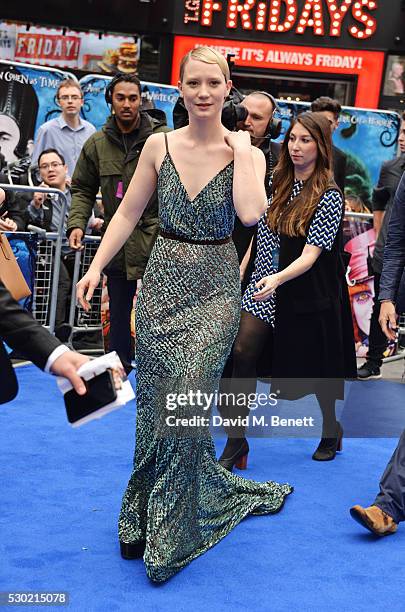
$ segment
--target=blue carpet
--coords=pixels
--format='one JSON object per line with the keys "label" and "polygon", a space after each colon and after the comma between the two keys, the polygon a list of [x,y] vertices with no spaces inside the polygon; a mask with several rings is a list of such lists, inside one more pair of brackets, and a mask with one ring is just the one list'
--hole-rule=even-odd
{"label": "blue carpet", "polygon": [[[134,440],[134,404],[76,430],[67,424],[62,400],[54,381],[29,365],[19,369],[20,391],[18,399],[0,408],[1,480],[0,522],[1,526],[0,590],[66,591],[70,593],[70,609],[76,611],[201,611],[315,611],[341,608],[353,611],[403,611],[405,525],[401,525],[397,535],[383,539],[376,539],[350,519],[348,508],[355,503],[367,504],[373,501],[379,477],[396,444],[396,439],[344,439],[344,451],[335,461],[322,464],[310,460],[316,443],[314,439],[252,439],[247,477],[259,480],[272,479],[293,484],[296,490],[287,500],[283,512],[274,516],[248,518],[220,543],[165,584],[156,587],[147,580],[142,561],[124,561],[119,557],[116,522],[122,494],[130,473]],[[390,401],[403,404],[403,387],[382,383],[379,388]],[[367,405],[372,405],[374,392],[372,386]],[[218,450],[224,442],[217,439]]]}

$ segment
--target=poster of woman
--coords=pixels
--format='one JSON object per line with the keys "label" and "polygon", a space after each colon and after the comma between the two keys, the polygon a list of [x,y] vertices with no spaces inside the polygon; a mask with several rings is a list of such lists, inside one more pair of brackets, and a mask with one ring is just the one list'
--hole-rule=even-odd
{"label": "poster of woman", "polygon": [[388,57],[384,86],[384,95],[391,96],[403,95],[405,92],[405,56],[392,55]]}

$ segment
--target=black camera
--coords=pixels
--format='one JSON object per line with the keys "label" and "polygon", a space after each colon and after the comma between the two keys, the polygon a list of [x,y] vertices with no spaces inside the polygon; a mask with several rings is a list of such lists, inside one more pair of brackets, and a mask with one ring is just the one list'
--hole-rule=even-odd
{"label": "black camera", "polygon": [[[221,117],[221,121],[224,126],[231,131],[235,130],[238,123],[244,121],[248,114],[247,109],[240,104],[243,99],[243,95],[233,86],[229,95],[223,106]],[[173,111],[173,118],[174,128],[177,129],[188,125],[188,113],[181,96],[180,96],[175,105]]]}
{"label": "black camera", "polygon": [[39,175],[37,166],[31,166],[31,155],[27,155],[10,163],[5,162],[0,170],[0,182],[3,182],[15,185],[27,185],[31,184],[35,185],[39,185],[41,181],[41,177]]}

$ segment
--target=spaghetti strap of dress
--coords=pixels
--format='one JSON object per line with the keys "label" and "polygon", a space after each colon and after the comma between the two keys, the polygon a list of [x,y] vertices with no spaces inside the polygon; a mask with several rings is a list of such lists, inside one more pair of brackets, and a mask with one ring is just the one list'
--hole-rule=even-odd
{"label": "spaghetti strap of dress", "polygon": [[169,154],[168,141],[167,137],[167,133],[165,132],[164,131],[164,136],[166,149],[166,153]]}

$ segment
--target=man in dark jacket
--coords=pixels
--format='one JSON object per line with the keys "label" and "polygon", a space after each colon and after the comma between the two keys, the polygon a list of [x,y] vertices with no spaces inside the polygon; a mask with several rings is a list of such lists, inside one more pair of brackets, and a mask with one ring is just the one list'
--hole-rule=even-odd
{"label": "man in dark jacket", "polygon": [[[240,105],[246,108],[247,114],[245,120],[239,123],[237,127],[250,133],[252,145],[261,149],[265,156],[266,162],[266,170],[265,185],[267,196],[271,195],[269,182],[275,166],[277,164],[281,145],[272,141],[272,124],[274,111],[276,110],[276,102],[273,97],[266,92],[258,91],[254,91],[245,97]],[[252,244],[252,250],[249,257],[244,258],[257,229],[257,225],[250,227],[245,227],[237,217],[235,221],[235,226],[233,234],[233,238],[241,267],[242,287],[244,288],[248,280],[251,273],[255,255],[255,240]]]}
{"label": "man in dark jacket", "polygon": [[0,280],[0,370],[1,374],[0,387],[0,404],[10,401],[16,396],[18,389],[17,380],[9,358],[3,344],[3,339],[12,348],[23,353],[38,367],[54,374],[68,378],[78,393],[83,394],[86,390],[82,380],[77,374],[77,369],[89,360],[89,358],[72,351],[62,344],[36,321],[32,317],[27,311],[23,310],[20,306],[12,297]]}
{"label": "man in dark jacket", "polygon": [[[397,188],[389,224],[381,277],[380,292],[378,298],[381,303],[380,320],[381,327],[387,338],[393,340],[396,334],[397,322],[397,316],[405,310],[405,171]],[[365,527],[377,535],[382,536],[395,533],[399,522],[405,521],[405,430],[380,480],[380,491],[372,505],[366,508],[359,505],[352,507],[350,511],[353,518]]]}
{"label": "man in dark jacket", "polygon": [[391,216],[389,221],[386,244],[384,252],[383,267],[380,285],[380,290],[378,298],[381,304],[379,321],[383,331],[389,339],[394,339],[395,335],[395,330],[397,326],[396,317],[405,312],[405,172],[404,170],[395,196]]}
{"label": "man in dark jacket", "polygon": [[387,338],[379,326],[380,302],[377,298],[380,291],[380,282],[383,265],[384,250],[386,242],[388,229],[396,191],[402,175],[405,170],[405,112],[402,119],[398,141],[400,150],[399,156],[382,164],[379,179],[372,198],[374,224],[377,234],[377,239],[373,255],[372,262],[374,277],[375,298],[370,323],[369,347],[365,363],[359,368],[357,373],[360,380],[376,379],[381,377],[381,366],[383,362],[383,354],[387,347]]}
{"label": "man in dark jacket", "polygon": [[[92,210],[97,193],[101,189],[105,220],[104,231],[123,198],[137,165],[143,146],[150,135],[157,132],[168,131],[164,113],[157,110],[140,111],[141,99],[141,88],[139,79],[134,74],[119,74],[112,81],[107,89],[106,98],[111,104],[113,113],[101,130],[92,135],[86,142],[78,159],[72,181],[72,201],[67,230],[70,246],[74,249],[80,249],[86,226]],[[130,324],[130,318],[138,279],[142,278],[158,229],[158,210],[157,197],[155,192],[133,232],[124,246],[106,268],[110,313],[110,350],[116,350],[128,371],[132,360]]]}
{"label": "man in dark jacket", "polygon": [[[341,104],[336,100],[326,96],[321,96],[313,101],[311,104],[311,112],[320,112],[325,115],[329,122],[331,127],[332,135],[338,126],[339,116],[341,112]],[[346,154],[336,146],[332,145],[334,180],[344,195],[345,187],[346,169],[347,161]]]}

